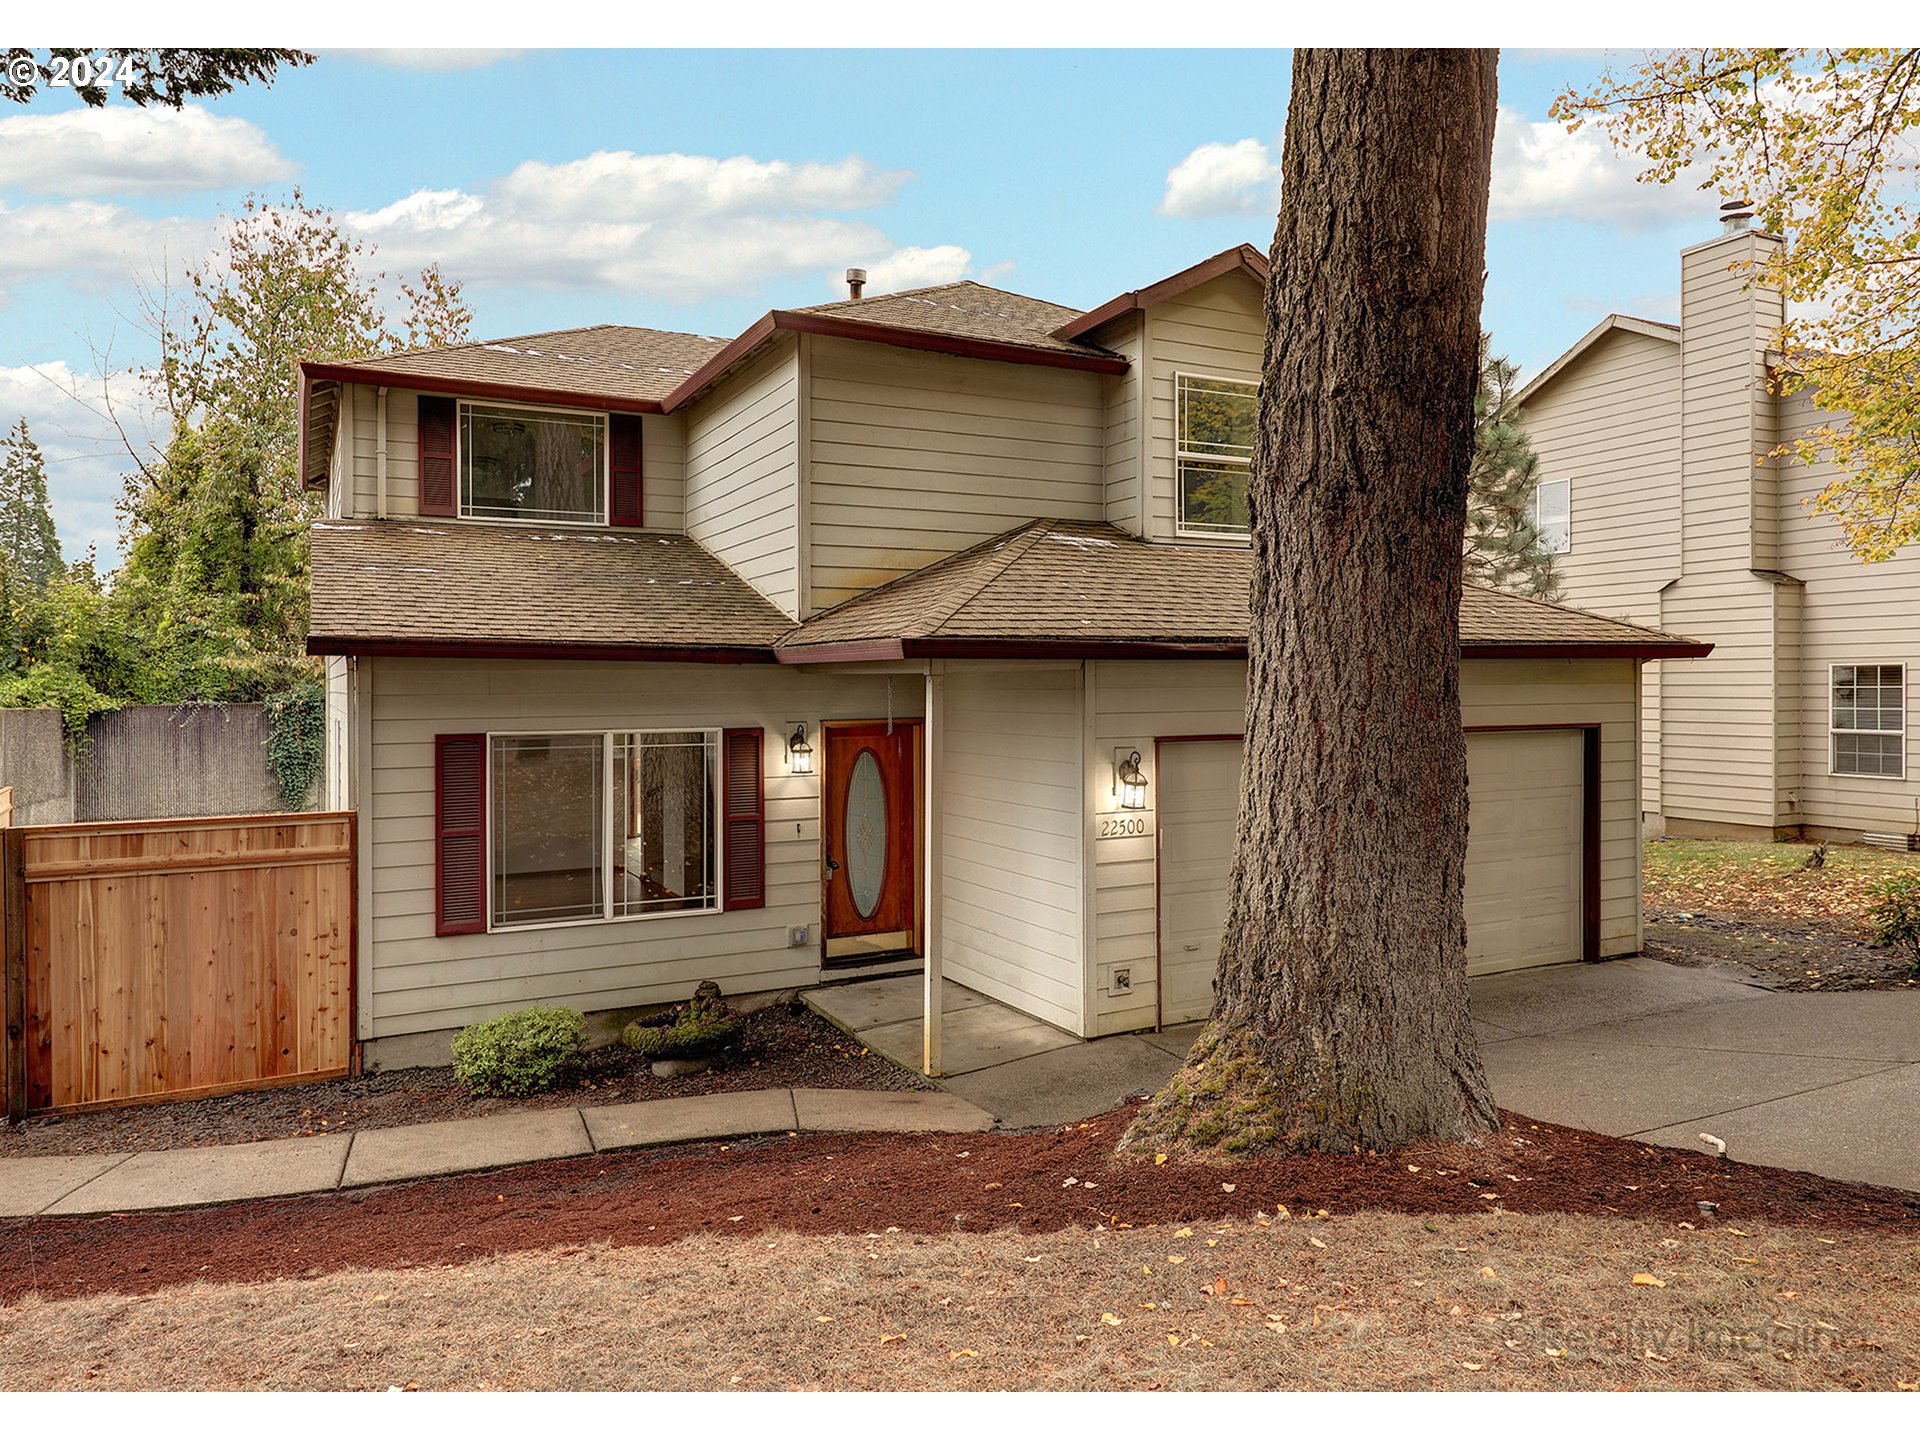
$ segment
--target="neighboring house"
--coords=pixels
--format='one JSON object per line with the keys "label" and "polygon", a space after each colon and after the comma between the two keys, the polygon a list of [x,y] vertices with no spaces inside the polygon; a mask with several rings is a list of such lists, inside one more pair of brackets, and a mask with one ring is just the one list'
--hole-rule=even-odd
{"label": "neighboring house", "polygon": [[[594,1010],[679,999],[708,977],[737,994],[921,964],[1078,1036],[1133,1030],[1204,1015],[1219,942],[1239,784],[1250,570],[1244,493],[1263,336],[1264,257],[1243,246],[1087,313],[967,282],[768,315],[733,341],[611,325],[304,369],[304,470],[332,517],[313,528],[311,652],[328,657],[331,801],[359,812],[358,1029],[377,1062],[427,1050],[399,1042],[538,1001]],[[1470,963],[1479,970],[1633,953],[1640,948],[1637,681],[1642,659],[1706,653],[1694,641],[1489,591],[1470,590],[1462,611],[1463,694],[1474,795],[1468,890]]]}
{"label": "neighboring house", "polygon": [[1780,242],[1732,216],[1722,236],[1682,251],[1680,325],[1610,316],[1519,392],[1544,479],[1538,508],[1569,603],[1645,625],[1713,637],[1712,656],[1649,665],[1644,680],[1642,808],[1653,833],[1857,839],[1865,832],[1904,838],[1920,830],[1920,760],[1905,698],[1920,654],[1920,554],[1866,566],[1843,545],[1837,524],[1811,513],[1808,502],[1835,476],[1831,467],[1767,457],[1776,446],[1824,419],[1810,392],[1781,396],[1775,340],[1786,314],[1780,293],[1751,281],[1754,267]]}

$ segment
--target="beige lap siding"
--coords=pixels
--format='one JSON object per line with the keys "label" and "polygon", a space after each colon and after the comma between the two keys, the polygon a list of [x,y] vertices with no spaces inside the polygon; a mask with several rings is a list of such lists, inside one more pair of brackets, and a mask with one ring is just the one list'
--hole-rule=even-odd
{"label": "beige lap siding", "polygon": [[1081,717],[1078,667],[1039,667],[987,670],[956,662],[946,672],[943,726],[943,793],[938,806],[943,826],[945,972],[947,977],[1070,1031],[1081,1034]]}
{"label": "beige lap siding", "polygon": [[[884,717],[888,703],[885,677],[803,675],[779,667],[362,659],[372,698],[371,790],[360,813],[360,843],[370,849],[372,891],[360,962],[370,969],[361,1038],[386,1037],[456,1027],[519,1006],[551,1002],[588,1010],[683,999],[701,979],[715,979],[728,994],[806,984],[819,978],[819,777],[787,774],[782,722],[805,719],[817,754],[819,720]],[[759,909],[448,937],[435,936],[433,739],[436,734],[459,732],[725,728],[764,728],[767,905]],[[893,714],[918,715],[923,691],[918,676],[894,679]],[[788,947],[789,928],[811,926],[806,947]]]}
{"label": "beige lap siding", "polygon": [[[1602,956],[1633,954],[1641,948],[1637,750],[1638,738],[1634,662],[1623,660],[1466,661],[1462,668],[1463,721],[1468,727],[1601,725],[1600,927]],[[1242,734],[1244,726],[1245,665],[1239,662],[1102,661],[1089,665],[1088,702],[1092,717],[1092,760],[1085,779],[1088,815],[1114,808],[1110,793],[1111,753],[1116,747],[1138,748],[1151,764],[1156,737]],[[1105,1035],[1155,1024],[1156,896],[1155,839],[1103,839],[1094,843],[1093,963],[1088,967],[1090,1032]],[[1132,969],[1131,994],[1109,995],[1108,972],[1117,963]],[[1156,766],[1149,772],[1148,813],[1157,803],[1159,779]]]}
{"label": "beige lap siding", "polygon": [[797,345],[784,338],[689,409],[685,424],[685,533],[702,544],[785,613],[796,616],[799,599],[797,535],[799,522],[799,363]]}
{"label": "beige lap siding", "polygon": [[1105,516],[1105,413],[1101,377],[1083,372],[972,360],[815,336],[809,352],[808,527],[811,605],[816,612],[1041,516],[1096,521]]}

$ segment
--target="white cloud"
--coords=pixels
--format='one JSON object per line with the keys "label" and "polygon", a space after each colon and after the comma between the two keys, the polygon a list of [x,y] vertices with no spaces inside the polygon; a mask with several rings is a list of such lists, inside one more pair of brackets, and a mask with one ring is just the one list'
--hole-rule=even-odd
{"label": "white cloud", "polygon": [[10,207],[0,202],[0,302],[8,285],[52,276],[85,284],[125,280],[131,271],[149,271],[161,257],[169,255],[197,262],[206,252],[213,232],[212,222],[181,217],[148,218],[107,202],[71,199],[65,202]]}
{"label": "white cloud", "polygon": [[1718,197],[1695,188],[1703,174],[1695,172],[1664,186],[1636,180],[1645,162],[1636,156],[1615,151],[1597,126],[1571,132],[1555,121],[1530,121],[1522,112],[1503,106],[1498,111],[1489,217],[1495,220],[1570,218],[1596,221],[1630,231],[1692,218],[1705,222],[1713,217]]}
{"label": "white cloud", "polygon": [[50,502],[66,559],[81,559],[89,545],[97,547],[103,566],[114,564],[118,538],[115,505],[122,492],[122,476],[134,467],[110,416],[117,416],[137,448],[164,438],[165,426],[150,413],[137,378],[124,370],[103,376],[73,369],[65,360],[0,369],[0,433],[10,429],[23,416],[46,459]]}
{"label": "white cloud", "polygon": [[[929,247],[908,246],[871,258],[854,257],[849,263],[868,270],[866,294],[877,295],[950,283],[966,278],[972,265],[972,253],[956,244]],[[846,298],[844,267],[826,274],[826,285],[835,298]],[[992,267],[995,274],[1005,273],[1001,267]],[[977,278],[987,279],[984,273]]]}
{"label": "white cloud", "polygon": [[1277,208],[1279,169],[1268,146],[1256,139],[1248,138],[1233,142],[1210,142],[1200,145],[1169,171],[1159,213],[1190,218],[1208,218],[1273,214]]}
{"label": "white cloud", "polygon": [[525,49],[478,48],[390,48],[386,49],[343,49],[330,52],[370,63],[397,68],[439,72],[465,71],[485,68],[526,54]]}
{"label": "white cloud", "polygon": [[679,302],[757,291],[770,279],[808,270],[837,274],[861,262],[893,281],[932,284],[964,272],[972,257],[955,245],[901,249],[876,226],[838,213],[887,204],[912,177],[909,171],[879,171],[857,156],[827,164],[601,151],[570,163],[527,162],[481,190],[419,190],[376,210],[347,213],[345,224],[377,247],[380,265],[393,271],[435,262],[468,283],[603,289]]}
{"label": "white cloud", "polygon": [[195,105],[176,111],[161,107],[113,106],[45,114],[22,114],[0,118],[0,185],[36,194],[68,196],[179,193],[272,183],[292,177],[294,166],[257,126],[237,117],[215,115]]}

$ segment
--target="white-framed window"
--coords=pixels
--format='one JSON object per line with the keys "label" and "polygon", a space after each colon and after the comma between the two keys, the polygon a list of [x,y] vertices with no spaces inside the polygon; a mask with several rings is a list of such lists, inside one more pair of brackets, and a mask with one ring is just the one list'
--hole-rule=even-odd
{"label": "white-framed window", "polygon": [[630,919],[662,914],[715,911],[721,909],[720,730],[636,731],[489,734],[489,928],[498,929]]}
{"label": "white-framed window", "polygon": [[1250,465],[1257,422],[1257,383],[1195,374],[1175,374],[1176,408],[1177,529],[1182,534],[1246,536],[1251,531],[1247,498]]}
{"label": "white-framed window", "polygon": [[458,513],[467,518],[606,525],[608,517],[609,455],[607,415],[599,413],[460,400],[457,413]]}
{"label": "white-framed window", "polygon": [[1548,554],[1565,554],[1571,550],[1571,479],[1542,480],[1537,486],[1530,502],[1530,520],[1540,534],[1543,548]]}
{"label": "white-framed window", "polygon": [[1836,664],[1830,667],[1830,749],[1832,774],[1895,779],[1904,778],[1905,727],[1904,664]]}

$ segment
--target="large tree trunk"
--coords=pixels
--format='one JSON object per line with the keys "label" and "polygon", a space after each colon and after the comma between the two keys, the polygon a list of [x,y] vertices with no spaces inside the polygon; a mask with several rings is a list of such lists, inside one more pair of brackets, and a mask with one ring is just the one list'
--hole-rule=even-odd
{"label": "large tree trunk", "polygon": [[1496,88],[1494,51],[1302,51],[1296,53],[1284,148],[1282,197],[1267,302],[1268,338],[1252,479],[1254,570],[1246,754],[1235,867],[1212,1020],[1181,1072],[1134,1124],[1134,1146],[1345,1151],[1484,1132],[1497,1123],[1467,1011],[1463,901],[1468,799],[1459,693],[1458,621]]}

